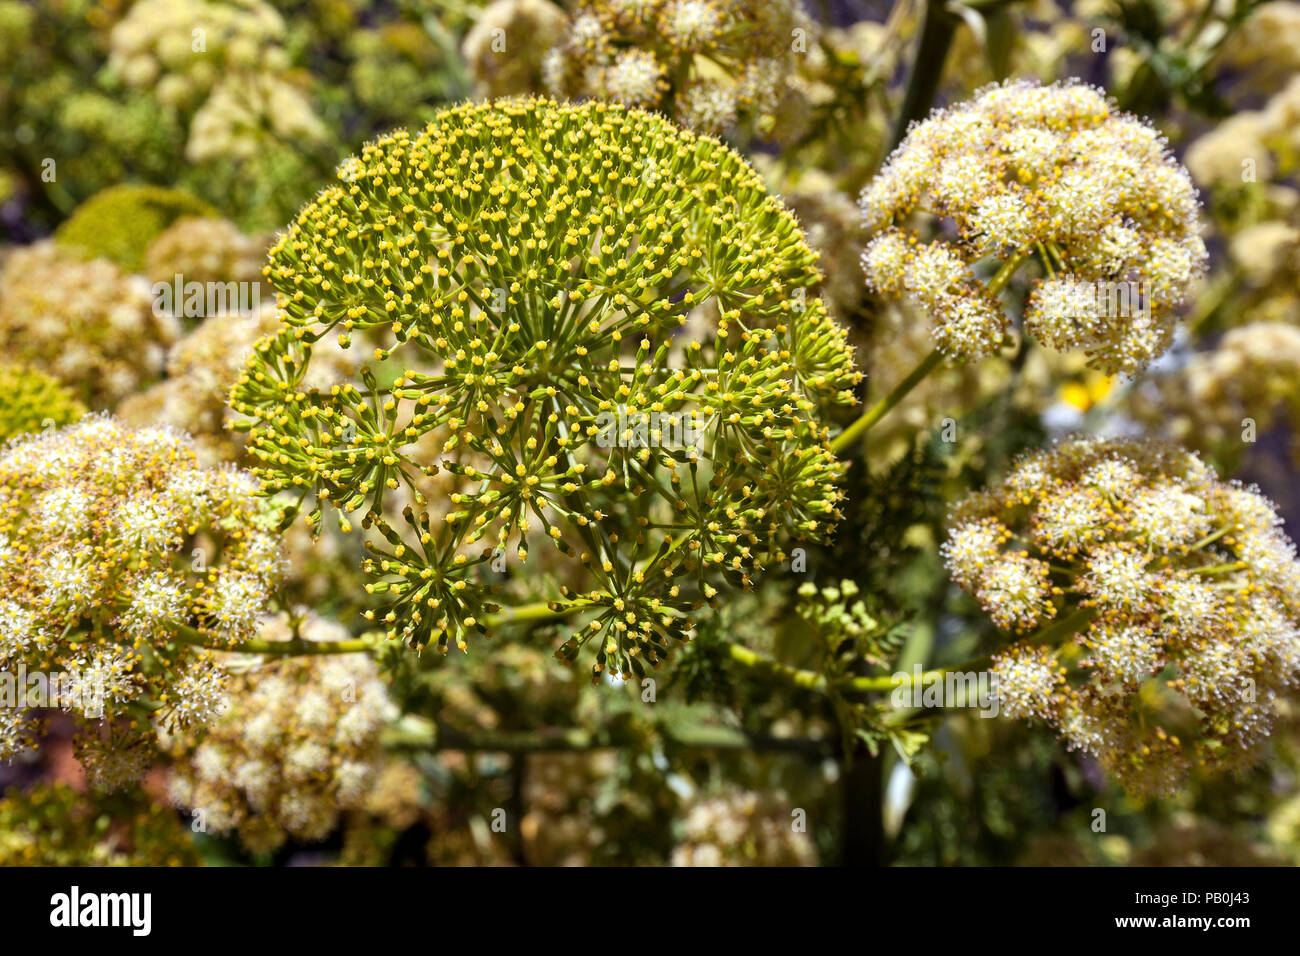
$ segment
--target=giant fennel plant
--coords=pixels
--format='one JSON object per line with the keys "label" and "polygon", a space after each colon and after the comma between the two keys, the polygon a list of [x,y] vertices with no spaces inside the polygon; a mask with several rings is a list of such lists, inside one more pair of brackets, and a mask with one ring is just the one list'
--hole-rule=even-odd
{"label": "giant fennel plant", "polygon": [[[1048,347],[1082,347],[1103,371],[1136,373],[1165,348],[1203,262],[1195,191],[1156,133],[1087,86],[1004,84],[916,126],[863,197],[868,281],[879,295],[911,297],[934,316],[935,354],[844,431],[832,434],[830,408],[851,403],[859,379],[845,335],[816,293],[822,277],[796,220],[747,163],[720,141],[623,105],[523,99],[445,109],[423,131],[391,133],[353,156],[272,246],[264,274],[277,299],[277,328],[256,344],[230,395],[265,495],[288,501],[319,532],[328,512],[348,531],[358,515],[367,539],[368,616],[393,640],[446,650],[534,613],[527,607],[501,611],[502,573],[520,579],[547,557],[545,577],[567,582],[535,616],[567,618],[573,630],[556,655],[623,678],[660,664],[727,587],[748,587],[830,533],[840,516],[839,458],[942,359],[973,359],[1000,348],[1017,320]],[[973,594],[1005,638],[992,660],[1004,714],[1044,720],[1139,793],[1166,792],[1196,768],[1236,769],[1257,758],[1283,692],[1297,681],[1296,560],[1271,504],[1251,490],[1221,482],[1191,454],[1139,442],[1074,441],[1026,458],[1001,482],[958,505],[943,553],[955,582]],[[16,580],[2,652],[95,674],[116,713],[154,719],[166,739],[216,721],[215,649],[293,655],[303,642],[255,641],[276,575],[275,507],[257,508],[237,473],[204,471],[170,431],[127,432],[100,418],[20,442],[0,457],[0,569]],[[858,737],[887,734],[880,710],[858,707],[897,683],[877,672],[894,648],[850,588],[825,590],[816,629],[827,650],[816,670],[801,670],[732,644],[729,660],[751,674],[829,696],[841,727],[878,719]],[[225,807],[218,829],[239,828],[304,767],[328,793],[369,778],[366,760],[327,782],[323,752],[300,754],[250,789],[233,750],[179,771],[184,803]],[[1101,311],[1089,283],[1144,284],[1143,310],[1122,317]],[[203,529],[227,540],[219,567],[184,570],[176,550]],[[280,820],[285,832],[322,833],[331,820],[307,810]],[[1017,303],[1003,294],[1032,259],[1044,277]],[[103,779],[124,778],[134,761],[98,756]],[[220,721],[206,755],[248,728]],[[366,641],[319,642],[309,653],[370,649]],[[4,726],[6,750],[23,745],[24,727]]]}

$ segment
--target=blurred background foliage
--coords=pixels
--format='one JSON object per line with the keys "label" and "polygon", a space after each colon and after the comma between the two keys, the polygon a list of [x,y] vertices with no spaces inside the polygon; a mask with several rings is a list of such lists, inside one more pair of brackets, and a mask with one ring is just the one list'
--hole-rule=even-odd
{"label": "blurred background foliage", "polygon": [[[554,625],[516,625],[466,655],[416,657],[396,647],[379,654],[402,715],[386,737],[388,764],[374,789],[323,842],[260,854],[198,831],[164,803],[166,767],[158,767],[141,790],[109,799],[87,795],[62,721],[51,715],[41,750],[0,773],[0,862],[138,864],[740,864],[1071,865],[1300,863],[1300,718],[1291,711],[1269,763],[1239,777],[1198,783],[1173,799],[1140,805],[1043,730],[962,711],[888,721],[876,699],[840,700],[740,666],[726,651],[735,642],[789,668],[872,676],[972,659],[993,635],[978,607],[949,582],[937,555],[947,503],[1003,472],[1018,455],[1073,430],[1161,435],[1197,446],[1224,474],[1258,482],[1295,526],[1300,510],[1295,468],[1300,349],[1286,330],[1300,328],[1300,3],[1190,0],[810,0],[803,9],[816,29],[786,77],[801,123],[775,140],[751,123],[726,131],[794,210],[822,258],[823,292],[858,347],[867,402],[884,395],[930,347],[908,307],[876,301],[862,283],[857,195],[911,120],[1004,76],[1083,77],[1164,130],[1202,188],[1213,266],[1174,352],[1130,383],[1107,380],[1069,358],[1032,351],[942,370],[911,394],[860,450],[845,476],[844,520],[833,543],[724,602],[654,684],[589,683],[551,658],[562,636]],[[28,392],[62,424],[85,404],[141,422],[166,421],[195,433],[214,462],[242,462],[242,447],[225,429],[224,393],[261,324],[220,315],[166,331],[135,324],[160,354],[122,353],[79,330],[86,315],[128,329],[145,308],[130,290],[174,271],[247,280],[269,238],[364,142],[395,126],[420,126],[445,104],[492,92],[543,92],[541,25],[570,26],[585,4],[539,0],[0,0],[0,264],[0,338],[7,350],[0,382],[3,437],[34,428]],[[291,530],[288,596],[360,633],[359,535],[328,527],[321,542]],[[554,598],[560,583],[547,566],[508,585],[517,604]],[[39,316],[58,324],[28,353]],[[492,26],[505,30],[505,51],[493,56]],[[211,60],[191,57],[199,28]],[[52,270],[33,291],[33,260]],[[1259,423],[1255,441],[1241,440],[1245,418]]]}

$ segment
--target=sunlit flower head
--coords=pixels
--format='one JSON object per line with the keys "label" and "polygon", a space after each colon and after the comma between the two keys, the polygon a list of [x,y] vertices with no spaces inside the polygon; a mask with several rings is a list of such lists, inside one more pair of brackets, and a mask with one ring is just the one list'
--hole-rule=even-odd
{"label": "sunlit flower head", "polygon": [[1024,305],[1024,327],[1044,344],[1057,349],[1085,348],[1093,365],[1109,373],[1132,373],[1168,348],[1177,312],[1203,271],[1207,251],[1199,234],[1197,193],[1184,169],[1172,158],[1162,136],[1143,121],[1119,112],[1100,91],[1075,82],[1041,86],[1020,80],[984,88],[970,100],[918,122],[860,196],[865,225],[876,234],[862,256],[868,282],[880,296],[912,298],[934,317],[936,343],[949,355],[973,358],[996,352],[1009,329],[996,295],[1023,262],[1036,262],[1040,273]]}
{"label": "sunlit flower head", "polygon": [[1027,457],[998,485],[957,505],[944,553],[954,580],[977,598],[998,627],[1024,635],[999,653],[993,665],[1005,714],[1049,721],[1072,746],[1096,757],[1130,789],[1148,794],[1174,788],[1197,766],[1218,770],[1246,766],[1258,759],[1276,714],[1275,696],[1300,681],[1300,564],[1272,504],[1253,489],[1222,481],[1193,454],[1165,445],[1135,441],[1078,439]]}

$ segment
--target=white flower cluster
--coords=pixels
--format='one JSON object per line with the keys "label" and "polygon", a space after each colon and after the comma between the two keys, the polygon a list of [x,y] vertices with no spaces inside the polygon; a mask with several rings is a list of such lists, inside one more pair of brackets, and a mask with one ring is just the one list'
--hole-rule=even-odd
{"label": "white flower cluster", "polygon": [[[123,782],[147,764],[151,750],[142,743],[149,727],[193,728],[208,723],[219,710],[225,680],[202,645],[221,646],[251,637],[267,608],[281,568],[275,514],[255,493],[255,484],[242,472],[201,468],[184,436],[159,427],[131,430],[106,417],[91,416],[63,429],[20,437],[0,452],[0,667],[62,676],[58,699],[32,706],[58,706],[92,722],[105,721],[116,738],[101,747],[98,732],[89,734],[81,747],[92,779],[107,787]],[[0,759],[15,747],[16,717],[0,733]]]}
{"label": "white flower cluster", "polygon": [[[1036,258],[1045,273],[1024,304],[1024,328],[1051,348],[1086,348],[1092,364],[1109,373],[1138,371],[1168,347],[1177,313],[1204,268],[1206,249],[1199,234],[1197,193],[1187,174],[1170,155],[1163,137],[1146,123],[1118,112],[1099,90],[1074,82],[1044,86],[1016,81],[984,88],[971,101],[936,113],[914,127],[860,197],[866,226],[876,234],[861,258],[870,286],[885,298],[907,297],[934,316],[936,343],[950,355],[974,358],[994,353],[1004,341],[1009,326],[998,293],[1022,262]],[[998,277],[986,285],[977,277],[981,268],[991,273],[994,261],[1002,264]]]}
{"label": "white flower cluster", "polygon": [[178,329],[169,315],[154,315],[147,283],[104,258],[87,261],[47,240],[11,251],[0,274],[0,351],[11,359],[30,363],[80,391],[78,396],[93,408],[107,408],[146,384],[162,371],[166,346],[175,339]]}
{"label": "white flower cluster", "polygon": [[[226,654],[232,672],[230,706],[199,742],[177,739],[170,743],[179,760],[172,772],[170,791],[174,803],[193,811],[210,833],[237,831],[242,842],[255,853],[272,851],[290,837],[307,842],[323,839],[337,823],[340,812],[362,805],[383,767],[379,733],[398,715],[373,660],[363,653],[264,659]],[[260,636],[265,640],[340,641],[349,636],[341,627],[309,612],[296,621],[284,612],[265,622]]]}
{"label": "white flower cluster", "polygon": [[1194,766],[1223,771],[1256,762],[1275,716],[1275,697],[1300,681],[1300,564],[1272,504],[1253,489],[1221,481],[1194,454],[1152,442],[1079,439],[1024,458],[994,489],[972,495],[957,508],[943,553],[954,580],[973,594],[1000,627],[1024,632],[1055,619],[1057,623],[1000,651],[993,666],[1004,715],[1049,721],[1072,747],[1091,753],[1135,793],[1162,793],[1175,788]]}

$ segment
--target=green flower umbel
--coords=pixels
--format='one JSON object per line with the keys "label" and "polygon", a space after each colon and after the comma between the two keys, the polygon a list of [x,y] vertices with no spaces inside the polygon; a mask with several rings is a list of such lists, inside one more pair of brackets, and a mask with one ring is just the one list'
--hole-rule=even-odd
{"label": "green flower umbel", "polygon": [[[266,272],[286,315],[282,331],[260,343],[232,396],[236,409],[252,418],[250,443],[268,492],[296,489],[350,513],[361,509],[382,537],[368,565],[390,632],[421,648],[436,634],[443,649],[484,625],[489,571],[526,558],[529,539],[542,537],[585,566],[591,590],[574,598],[593,617],[560,653],[570,661],[587,640],[597,639],[597,671],[641,672],[640,658],[659,663],[691,607],[713,596],[724,573],[743,584],[753,569],[782,559],[790,538],[821,538],[837,518],[836,464],[817,413],[822,402],[847,402],[858,378],[843,334],[810,291],[820,275],[795,221],[742,158],[716,140],[682,131],[660,117],[603,104],[565,106],[534,100],[451,108],[419,134],[400,132],[365,148],[279,239]],[[377,346],[358,383],[322,390],[304,386],[314,343],[328,334]],[[462,481],[450,508],[434,512],[416,486],[443,466]],[[404,531],[381,518],[384,495],[410,497]]]}

